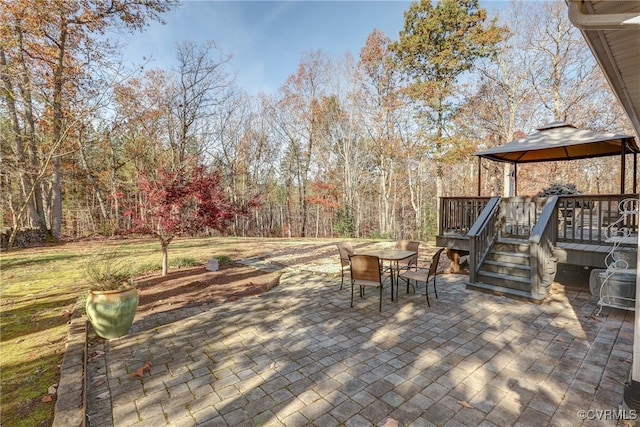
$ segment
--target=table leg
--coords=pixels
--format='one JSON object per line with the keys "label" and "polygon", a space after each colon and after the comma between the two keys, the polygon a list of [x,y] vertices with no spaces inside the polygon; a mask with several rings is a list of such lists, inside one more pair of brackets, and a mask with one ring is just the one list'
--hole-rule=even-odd
{"label": "table leg", "polygon": [[390,261],[390,265],[389,266],[390,270],[391,286],[391,300],[393,303],[394,299],[394,273],[392,263],[393,265],[393,261]]}
{"label": "table leg", "polygon": [[395,277],[396,281],[396,301],[398,301],[399,280],[399,272],[398,265],[399,265],[398,261],[396,261],[396,265],[395,274],[393,274],[397,277]]}

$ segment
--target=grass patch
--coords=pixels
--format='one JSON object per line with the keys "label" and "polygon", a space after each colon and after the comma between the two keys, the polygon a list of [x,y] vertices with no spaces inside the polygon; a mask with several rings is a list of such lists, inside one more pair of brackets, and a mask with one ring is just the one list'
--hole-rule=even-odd
{"label": "grass patch", "polygon": [[169,266],[171,267],[182,268],[193,267],[197,266],[201,264],[194,258],[188,257],[182,257],[171,260],[170,259]]}
{"label": "grass patch", "polygon": [[233,263],[233,261],[229,256],[223,255],[219,255],[221,256],[216,257],[220,265],[228,265]]}

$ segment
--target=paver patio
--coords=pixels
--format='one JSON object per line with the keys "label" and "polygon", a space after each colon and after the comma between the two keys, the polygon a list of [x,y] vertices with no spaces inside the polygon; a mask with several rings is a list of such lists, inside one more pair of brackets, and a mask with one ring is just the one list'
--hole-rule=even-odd
{"label": "paver patio", "polygon": [[[438,275],[439,300],[432,296],[429,308],[423,294],[405,294],[401,287],[400,301],[391,303],[388,291],[379,314],[377,291],[370,290],[363,300],[356,293],[354,308],[349,308],[350,287],[339,290],[339,278],[286,270],[278,287],[262,295],[219,305],[179,310],[138,319],[129,335],[112,341],[92,340],[91,351],[106,351],[89,363],[87,409],[91,426],[260,426],[380,426],[394,419],[402,426],[537,426],[616,425],[625,382],[630,372],[633,337],[633,313],[605,307],[598,317],[596,300],[587,290],[557,289],[546,303],[538,305],[464,289],[465,275]],[[130,375],[150,361],[143,378]]]}

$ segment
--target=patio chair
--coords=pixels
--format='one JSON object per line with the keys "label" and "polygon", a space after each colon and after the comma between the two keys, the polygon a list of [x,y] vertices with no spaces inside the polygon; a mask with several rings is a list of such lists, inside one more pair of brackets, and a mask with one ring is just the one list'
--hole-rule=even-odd
{"label": "patio chair", "polygon": [[[394,269],[398,275],[401,271],[405,271],[410,269],[412,265],[416,265],[418,260],[418,256],[419,246],[420,242],[416,241],[401,240],[396,242],[395,249],[401,250],[414,251],[416,252],[416,255],[402,261],[402,264],[398,264]],[[407,294],[409,291],[409,284],[407,284]]]}
{"label": "patio chair", "polygon": [[354,254],[354,250],[353,245],[349,242],[340,242],[335,244],[338,247],[340,259],[341,267],[341,282],[340,291],[343,288],[345,271],[350,271],[350,264],[349,257]]}
{"label": "patio chair", "polygon": [[364,287],[376,287],[380,289],[380,296],[379,309],[381,312],[382,306],[383,282],[383,276],[381,271],[379,258],[377,256],[365,255],[350,255],[351,271],[351,307],[353,307],[354,289],[355,286],[359,286],[360,290],[360,296],[364,297]]}
{"label": "patio chair", "polygon": [[431,278],[433,278],[433,285],[436,298],[438,298],[437,293],[436,284],[437,270],[441,253],[445,250],[441,247],[433,256],[429,267],[419,267],[415,264],[409,269],[400,273],[399,277],[407,281],[407,286],[409,286],[411,280],[415,280],[416,285],[421,282],[425,282],[425,291],[427,302],[430,308],[430,303],[428,295],[428,283]]}

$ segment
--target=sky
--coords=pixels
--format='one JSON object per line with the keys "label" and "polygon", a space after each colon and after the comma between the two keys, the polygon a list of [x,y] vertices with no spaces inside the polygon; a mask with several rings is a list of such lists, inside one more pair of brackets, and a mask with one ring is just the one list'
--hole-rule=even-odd
{"label": "sky", "polygon": [[279,1],[206,1],[184,0],[179,7],[164,15],[165,25],[153,22],[143,32],[129,35],[122,41],[126,44],[123,53],[126,65],[140,65],[144,58],[152,60],[146,67],[169,69],[176,66],[176,46],[183,41],[195,41],[198,45],[212,39],[225,53],[233,56],[227,67],[227,72],[236,78],[236,83],[250,94],[255,95],[261,92],[274,95],[290,75],[294,74],[305,52],[319,50],[333,57],[340,57],[349,51],[356,59],[367,38],[374,29],[378,29],[395,41],[404,24],[404,13],[412,2],[399,0],[393,1],[309,1],[301,0]]}

